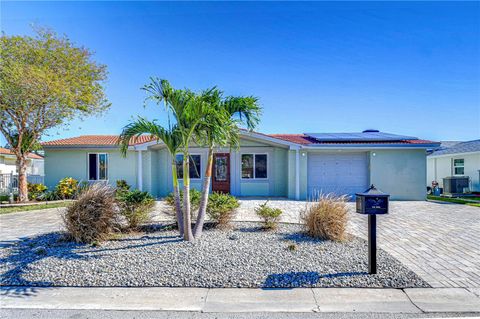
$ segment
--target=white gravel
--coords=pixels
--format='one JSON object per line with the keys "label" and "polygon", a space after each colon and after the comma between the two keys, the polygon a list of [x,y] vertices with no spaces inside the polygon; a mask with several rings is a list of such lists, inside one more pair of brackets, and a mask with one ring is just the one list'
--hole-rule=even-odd
{"label": "white gravel", "polygon": [[[183,242],[175,231],[157,228],[141,234],[131,235],[104,243],[99,248],[62,241],[62,233],[52,233],[21,241],[0,250],[0,285],[61,286],[129,286],[244,287],[426,287],[429,285],[383,250],[378,251],[379,274],[367,275],[367,243],[356,236],[344,243],[314,240],[304,235],[298,225],[283,225],[275,232],[263,232],[256,223],[236,223],[234,229],[228,231],[206,230],[202,238],[194,243]],[[291,250],[287,247],[293,244],[297,249]]]}

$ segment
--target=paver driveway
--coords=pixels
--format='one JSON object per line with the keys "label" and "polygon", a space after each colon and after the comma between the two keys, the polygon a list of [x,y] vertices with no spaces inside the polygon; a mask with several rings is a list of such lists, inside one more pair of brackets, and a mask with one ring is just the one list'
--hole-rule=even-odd
{"label": "paver driveway", "polygon": [[[456,204],[424,202],[391,202],[391,210],[389,215],[378,216],[378,245],[389,252],[434,287],[480,287],[480,208]],[[0,242],[5,245],[19,238],[61,229],[60,208],[40,211],[0,215]],[[285,211],[284,222],[299,222],[299,212],[305,207],[305,202],[273,199],[268,203],[272,206],[281,208]],[[254,221],[258,219],[252,209],[266,199],[241,200],[241,206],[236,216],[236,220]],[[353,234],[366,237],[367,223],[367,217],[353,213],[353,203],[349,203],[350,215],[350,230]],[[163,202],[158,202],[153,218],[155,221],[171,218],[164,213],[166,209]]]}

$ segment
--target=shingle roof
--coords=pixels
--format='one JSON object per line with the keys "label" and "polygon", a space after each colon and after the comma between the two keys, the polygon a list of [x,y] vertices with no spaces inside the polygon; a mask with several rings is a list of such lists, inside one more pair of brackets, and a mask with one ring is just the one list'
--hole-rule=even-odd
{"label": "shingle roof", "polygon": [[475,140],[464,142],[459,143],[454,145],[450,147],[440,149],[435,151],[431,154],[429,156],[443,155],[452,154],[465,153],[476,152],[480,152],[480,138],[479,140]]}
{"label": "shingle roof", "polygon": [[[13,156],[15,155],[11,150],[6,148],[0,147],[0,154],[10,155]],[[28,153],[27,157],[33,159],[42,159],[44,158],[40,155],[33,153]]]}
{"label": "shingle roof", "polygon": [[[84,146],[88,145],[103,146],[116,146],[119,136],[117,135],[83,135],[81,136],[55,140],[44,142],[43,141],[42,146]],[[152,136],[146,135],[142,135],[137,138],[131,138],[129,145],[136,145],[145,143],[153,140]]]}
{"label": "shingle roof", "polygon": [[270,137],[278,138],[287,141],[304,145],[315,144],[315,145],[320,144],[326,144],[324,145],[333,144],[378,144],[382,145],[399,144],[431,144],[436,142],[428,140],[415,139],[413,140],[384,141],[319,141],[311,137],[304,134],[271,134]]}

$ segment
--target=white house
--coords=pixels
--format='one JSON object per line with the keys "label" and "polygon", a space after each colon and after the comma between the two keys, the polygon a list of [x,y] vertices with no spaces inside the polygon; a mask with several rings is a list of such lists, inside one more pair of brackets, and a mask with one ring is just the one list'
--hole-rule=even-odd
{"label": "white house", "polygon": [[443,178],[453,176],[468,176],[470,180],[470,190],[480,192],[480,140],[476,140],[458,143],[452,146],[440,148],[432,153],[427,157],[427,186],[431,186],[432,181],[436,181],[439,183],[439,187],[443,188]]}
{"label": "white house", "polygon": [[[0,147],[0,174],[17,174],[16,160],[16,156],[8,149]],[[27,163],[27,174],[34,175],[39,175],[44,176],[44,160],[43,156],[33,153],[29,153]]]}

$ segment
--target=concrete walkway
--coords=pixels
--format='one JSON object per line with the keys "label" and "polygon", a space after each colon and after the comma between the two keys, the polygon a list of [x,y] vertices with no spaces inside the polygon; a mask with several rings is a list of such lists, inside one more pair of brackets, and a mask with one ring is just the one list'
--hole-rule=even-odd
{"label": "concrete walkway", "polygon": [[[480,287],[480,209],[472,206],[444,203],[422,202],[393,202],[391,204],[390,214],[378,218],[378,245],[387,251],[426,281],[433,287]],[[62,208],[0,215],[0,245],[6,245],[21,238],[62,229],[61,216]],[[306,202],[279,199],[271,199],[269,205],[280,208],[284,211],[283,222],[299,222],[300,212],[305,208]],[[255,208],[266,199],[242,199],[235,219],[241,221],[259,221],[254,212]],[[353,203],[348,203],[350,214],[349,231],[356,235],[366,238],[367,224],[366,216],[355,214]],[[169,209],[164,202],[159,201],[153,216],[154,221],[172,220],[172,216],[168,214]]]}
{"label": "concrete walkway", "polygon": [[473,291],[461,288],[449,288],[377,289],[331,288],[265,289],[213,289],[191,288],[39,288],[14,287],[1,287],[0,292],[0,308],[5,309],[19,308],[24,309],[76,309],[91,310],[95,309],[112,310],[145,310],[184,311],[222,313],[251,312],[296,312],[300,313],[317,312],[357,312],[380,313],[397,313],[480,312],[480,302],[479,291]]}

